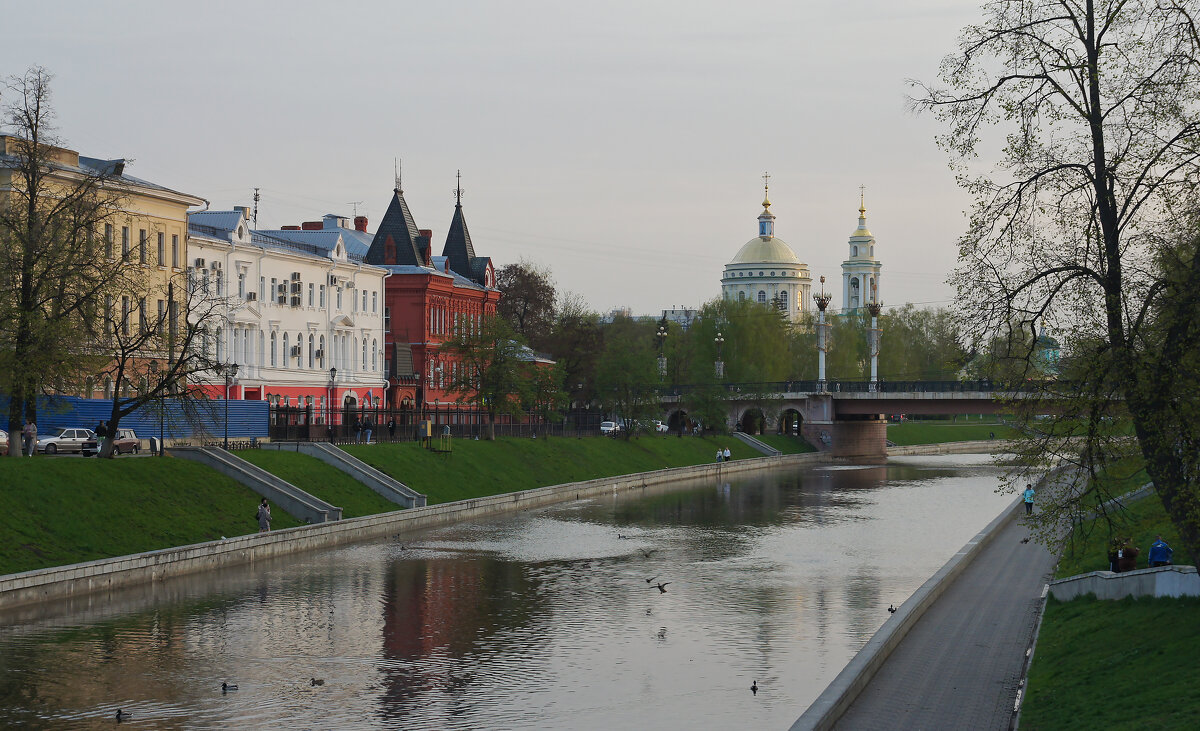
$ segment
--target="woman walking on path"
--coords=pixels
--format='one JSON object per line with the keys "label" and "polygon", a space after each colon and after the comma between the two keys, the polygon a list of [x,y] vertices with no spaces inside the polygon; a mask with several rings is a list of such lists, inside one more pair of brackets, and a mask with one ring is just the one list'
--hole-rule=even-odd
{"label": "woman walking on path", "polygon": [[267,498],[263,498],[257,512],[256,516],[259,526],[259,533],[270,531],[271,513]]}
{"label": "woman walking on path", "polygon": [[1026,488],[1023,494],[1025,507],[1025,515],[1031,515],[1033,507],[1035,492],[1031,484],[1027,484]]}

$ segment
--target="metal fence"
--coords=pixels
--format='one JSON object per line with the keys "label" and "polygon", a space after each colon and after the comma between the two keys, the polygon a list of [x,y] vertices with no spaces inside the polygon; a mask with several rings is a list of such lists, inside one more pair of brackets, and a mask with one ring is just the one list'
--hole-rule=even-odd
{"label": "metal fence", "polygon": [[[272,441],[324,441],[336,443],[373,442],[408,442],[420,440],[419,425],[427,420],[432,423],[434,436],[448,435],[457,439],[481,437],[487,433],[488,425],[487,415],[475,410],[444,407],[431,407],[424,410],[355,407],[333,412],[328,419],[322,410],[310,407],[270,406],[268,431]],[[553,420],[532,412],[516,415],[499,415],[492,427],[496,436],[530,437],[543,436],[575,436],[598,435],[603,414],[590,410],[574,410]]]}

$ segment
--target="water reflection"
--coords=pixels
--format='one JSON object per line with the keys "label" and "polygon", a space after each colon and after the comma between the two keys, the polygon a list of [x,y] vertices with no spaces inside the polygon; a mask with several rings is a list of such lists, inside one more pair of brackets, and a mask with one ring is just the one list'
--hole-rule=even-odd
{"label": "water reflection", "polygon": [[[383,542],[306,555],[0,616],[0,725],[40,728],[88,728],[111,725],[117,707],[133,712],[133,727],[223,728],[290,724],[307,728],[580,728],[779,727],[789,725],[888,616],[885,607],[903,600],[1010,500],[993,492],[998,472],[979,456],[900,458],[882,467],[809,469],[744,480],[653,490],[568,504]],[[237,693],[221,694],[221,680],[239,683]],[[747,689],[756,678],[761,689],[755,697]],[[668,583],[661,593],[647,579]]]}

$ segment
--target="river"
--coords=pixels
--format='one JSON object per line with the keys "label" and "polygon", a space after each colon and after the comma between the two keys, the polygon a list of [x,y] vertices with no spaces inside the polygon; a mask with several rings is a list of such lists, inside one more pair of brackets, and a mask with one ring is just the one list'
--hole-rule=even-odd
{"label": "river", "polygon": [[[768,473],[727,483],[706,483],[568,503],[366,544],[294,556],[57,606],[37,607],[0,618],[0,727],[111,728],[118,707],[132,716],[121,727],[212,729],[288,726],[297,729],[574,729],[787,728],[889,616],[887,606],[901,603],[1014,498],[995,493],[1000,471],[984,454],[894,458],[883,467],[818,466]],[[222,681],[239,686],[223,694]]]}

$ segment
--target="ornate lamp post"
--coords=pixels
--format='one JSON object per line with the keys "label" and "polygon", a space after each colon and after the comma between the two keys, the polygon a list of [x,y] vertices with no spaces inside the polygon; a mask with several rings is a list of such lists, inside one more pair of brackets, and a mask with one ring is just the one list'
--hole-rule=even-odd
{"label": "ornate lamp post", "polygon": [[231,380],[235,379],[239,367],[237,363],[229,365],[218,365],[216,370],[219,374],[223,374],[225,378],[224,429],[223,449],[228,450],[229,446],[228,435],[228,404],[230,392]]}
{"label": "ornate lamp post", "polygon": [[334,404],[336,377],[337,371],[336,367],[331,367],[329,372],[330,374],[330,384],[329,389],[330,393],[327,408],[327,423],[330,441],[334,441]]}
{"label": "ornate lamp post", "polygon": [[821,291],[812,296],[819,310],[817,330],[818,363],[819,367],[817,385],[818,392],[826,392],[826,354],[828,350],[828,330],[829,326],[826,322],[826,310],[833,296],[825,291],[825,276],[820,276]]}
{"label": "ornate lamp post", "polygon": [[881,339],[881,330],[878,326],[878,317],[884,304],[876,300],[876,284],[872,281],[871,288],[871,301],[866,306],[871,316],[871,327],[868,334],[868,343],[871,362],[871,374],[869,386],[869,391],[874,393],[877,389],[877,383],[878,357]]}
{"label": "ornate lamp post", "polygon": [[721,332],[718,332],[714,338],[716,349],[715,374],[717,379],[721,379],[724,378],[724,363],[722,359],[722,346],[725,340]]}
{"label": "ornate lamp post", "polygon": [[658,341],[658,369],[661,382],[665,377],[666,372],[667,360],[664,354],[664,343],[668,333],[665,324],[660,324],[655,335]]}

